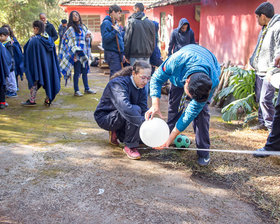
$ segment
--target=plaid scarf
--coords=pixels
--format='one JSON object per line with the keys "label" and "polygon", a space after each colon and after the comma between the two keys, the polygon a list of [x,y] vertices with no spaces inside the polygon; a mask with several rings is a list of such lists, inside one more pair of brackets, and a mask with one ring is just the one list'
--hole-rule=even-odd
{"label": "plaid scarf", "polygon": [[59,53],[59,58],[61,71],[67,84],[67,80],[71,77],[71,69],[73,68],[74,64],[74,58],[76,55],[76,59],[82,63],[83,67],[86,67],[89,73],[89,69],[88,60],[89,58],[91,53],[90,42],[90,38],[86,38],[87,29],[86,26],[82,25],[83,26],[80,26],[81,33],[77,33],[73,28],[74,27],[69,27],[63,36],[62,41],[62,46]]}

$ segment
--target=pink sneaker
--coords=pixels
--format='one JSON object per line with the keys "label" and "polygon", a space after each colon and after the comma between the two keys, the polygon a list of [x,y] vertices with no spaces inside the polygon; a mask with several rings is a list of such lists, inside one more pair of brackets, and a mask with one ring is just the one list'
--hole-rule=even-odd
{"label": "pink sneaker", "polygon": [[116,132],[114,131],[109,131],[109,142],[110,144],[115,146],[119,146],[119,144]]}
{"label": "pink sneaker", "polygon": [[126,154],[128,157],[128,158],[136,160],[141,158],[141,156],[137,149],[135,148],[130,149],[129,147],[125,146],[123,150]]}

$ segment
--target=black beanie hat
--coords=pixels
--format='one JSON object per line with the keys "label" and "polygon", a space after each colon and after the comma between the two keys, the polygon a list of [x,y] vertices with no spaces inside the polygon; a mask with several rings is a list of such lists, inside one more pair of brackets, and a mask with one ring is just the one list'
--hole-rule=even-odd
{"label": "black beanie hat", "polygon": [[268,2],[263,2],[265,3],[260,4],[255,11],[255,15],[256,14],[260,16],[262,14],[264,14],[266,17],[271,18],[273,17],[275,13],[274,12],[274,8],[272,4]]}
{"label": "black beanie hat", "polygon": [[66,19],[62,19],[61,22],[63,24],[67,24],[67,20]]}

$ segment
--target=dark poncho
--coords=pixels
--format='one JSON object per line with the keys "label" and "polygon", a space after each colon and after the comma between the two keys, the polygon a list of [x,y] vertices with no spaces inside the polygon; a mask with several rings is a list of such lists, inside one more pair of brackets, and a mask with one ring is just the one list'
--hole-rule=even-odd
{"label": "dark poncho", "polygon": [[60,70],[58,62],[54,43],[52,39],[46,33],[43,35],[38,35],[31,37],[24,47],[24,60],[25,72],[28,82],[29,89],[33,86],[35,81],[37,81],[38,85],[44,88],[49,99],[52,101],[60,90]]}

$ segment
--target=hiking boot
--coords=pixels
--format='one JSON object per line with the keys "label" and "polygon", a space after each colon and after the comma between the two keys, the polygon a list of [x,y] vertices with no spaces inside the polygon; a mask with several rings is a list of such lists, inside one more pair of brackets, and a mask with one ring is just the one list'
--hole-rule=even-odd
{"label": "hiking boot", "polygon": [[267,130],[267,127],[266,126],[262,124],[259,124],[250,128],[252,130]]}
{"label": "hiking boot", "polygon": [[84,95],[79,91],[76,91],[74,94],[74,96],[80,97]]}
{"label": "hiking boot", "polygon": [[109,142],[110,144],[115,146],[119,146],[119,144],[116,132],[114,131],[109,131]]}
{"label": "hiking boot", "polygon": [[141,157],[141,156],[137,149],[135,148],[130,149],[129,147],[125,146],[123,149],[123,150],[126,154],[128,158],[135,160],[140,159]]}
{"label": "hiking boot", "polygon": [[200,157],[197,159],[197,163],[201,166],[205,166],[209,165],[210,161],[210,155],[206,156],[208,157]]}
{"label": "hiking boot", "polygon": [[86,90],[83,92],[86,94],[96,94],[97,92],[97,91],[90,89]]}
{"label": "hiking boot", "polygon": [[22,102],[21,105],[26,106],[36,106],[36,103],[35,102],[31,102],[29,99],[25,102]]}
{"label": "hiking boot", "polygon": [[[259,154],[253,154],[254,157],[258,158],[262,158],[269,157],[269,155],[261,154],[257,153]],[[267,150],[263,147],[264,148],[257,149],[256,152],[267,152]]]}

